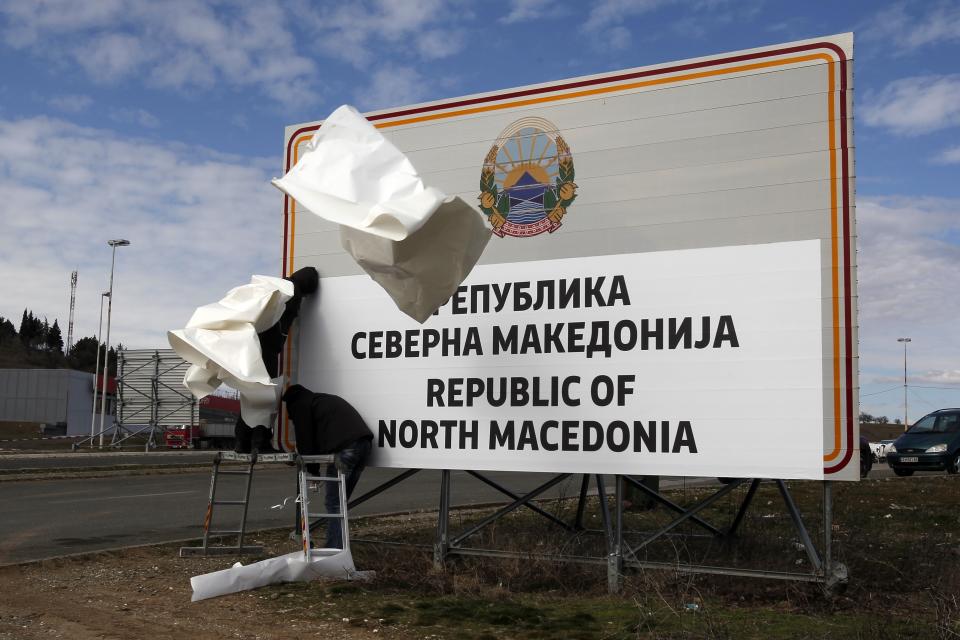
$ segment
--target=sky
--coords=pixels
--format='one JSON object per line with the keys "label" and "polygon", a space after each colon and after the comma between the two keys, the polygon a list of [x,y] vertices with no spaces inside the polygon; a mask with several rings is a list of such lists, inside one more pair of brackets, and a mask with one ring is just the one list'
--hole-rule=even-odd
{"label": "sky", "polygon": [[960,0],[915,2],[779,2],[759,0],[513,0],[474,2],[455,0],[354,0],[350,2],[196,0],[0,0],[0,315],[18,322],[24,308],[60,323],[66,336],[70,271],[79,270],[74,338],[97,334],[101,294],[109,287],[110,238],[128,238],[132,245],[117,249],[112,340],[130,347],[166,347],[165,329],[182,326],[196,307],[215,300],[252,273],[276,274],[280,263],[282,199],[268,180],[281,174],[284,125],[320,119],[344,102],[370,110],[852,31],[855,35],[855,112],[861,410],[892,418],[903,415],[903,336],[912,337],[907,351],[910,421],[934,409],[960,403]]}

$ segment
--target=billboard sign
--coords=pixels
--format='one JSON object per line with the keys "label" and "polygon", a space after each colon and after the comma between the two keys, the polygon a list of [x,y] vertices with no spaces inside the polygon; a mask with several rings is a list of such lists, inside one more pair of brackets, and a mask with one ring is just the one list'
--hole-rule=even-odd
{"label": "billboard sign", "polygon": [[[290,378],[309,388],[343,396],[356,406],[376,434],[374,465],[397,467],[752,477],[855,479],[858,467],[856,310],[851,97],[852,35],[844,35],[464,97],[366,114],[411,159],[426,183],[476,203],[496,235],[458,294],[422,325],[407,318],[340,248],[338,229],[284,201],[284,272],[310,264],[322,275],[320,294],[304,308],[284,365]],[[285,154],[290,168],[320,122],[288,127]],[[279,437],[283,447],[293,448],[292,425],[282,419]]]}

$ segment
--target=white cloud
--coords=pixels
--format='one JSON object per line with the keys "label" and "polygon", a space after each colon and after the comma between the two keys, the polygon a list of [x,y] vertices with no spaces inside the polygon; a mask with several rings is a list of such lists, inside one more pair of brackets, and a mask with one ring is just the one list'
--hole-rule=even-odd
{"label": "white cloud", "polygon": [[[760,9],[764,0],[693,0],[686,2],[675,0],[602,0],[592,4],[586,20],[581,28],[596,48],[603,50],[625,50],[632,44],[633,32],[627,22],[665,7],[679,5],[682,10],[679,15],[664,21],[665,26],[656,26],[657,33],[668,29],[685,38],[704,38],[706,34],[720,26],[750,21]],[[632,27],[642,34],[646,23]]]}
{"label": "white cloud", "polygon": [[500,22],[504,24],[511,24],[533,20],[549,16],[551,11],[555,11],[557,2],[550,0],[511,0],[510,5],[510,10],[508,14],[500,18]]}
{"label": "white cloud", "polygon": [[602,0],[593,5],[582,27],[583,31],[592,37],[595,45],[601,48],[619,50],[627,48],[631,41],[631,31],[622,25],[627,19],[650,12],[673,0]]}
{"label": "white cloud", "polygon": [[146,86],[184,90],[221,83],[235,87],[255,87],[265,95],[286,104],[296,104],[315,96],[313,76],[317,68],[311,60],[299,54],[283,8],[274,0],[237,4],[188,0],[158,3],[147,0],[105,0],[98,2],[75,2],[68,0],[31,1],[0,4],[0,33],[6,45],[31,51],[37,56],[75,62],[94,82],[113,83],[128,79],[141,79]]}
{"label": "white cloud", "polygon": [[355,98],[359,107],[363,110],[372,110],[409,104],[420,101],[426,96],[426,84],[420,73],[411,67],[387,65],[374,71],[370,76],[369,83],[355,92]]}
{"label": "white cloud", "polygon": [[437,59],[459,53],[469,40],[455,25],[473,16],[469,3],[459,0],[357,0],[351,3],[329,8],[316,8],[307,4],[299,5],[298,16],[311,36],[310,41],[326,54],[361,68],[374,63],[386,49],[393,60],[415,54],[424,59]]}
{"label": "white cloud", "polygon": [[[900,336],[910,336],[909,363],[911,384],[954,384],[960,355],[957,327],[960,316],[960,298],[957,294],[957,279],[960,272],[960,200],[916,197],[859,198],[857,211],[859,240],[858,266],[861,384],[897,382],[902,379],[903,346],[895,341]],[[882,395],[864,397],[864,407],[871,412],[896,413],[896,398]],[[875,386],[868,391],[880,391]]]}
{"label": "white cloud", "polygon": [[908,53],[924,46],[960,41],[960,7],[954,3],[931,3],[922,5],[922,14],[914,16],[908,10],[908,4],[897,3],[879,12],[865,23],[857,30],[858,36],[866,42],[879,42],[885,47],[892,46],[898,54]]}
{"label": "white cloud", "polygon": [[151,113],[143,109],[136,109],[119,108],[110,110],[110,116],[114,121],[126,124],[132,124],[148,128],[157,128],[160,124],[160,120]]}
{"label": "white cloud", "polygon": [[86,95],[71,94],[52,97],[48,102],[54,108],[67,113],[77,113],[83,111],[89,107],[93,102],[92,98]]}
{"label": "white cloud", "polygon": [[861,110],[866,124],[888,128],[900,135],[917,135],[960,124],[960,74],[943,76],[939,75],[908,77],[891,82],[879,92],[868,92],[864,98],[864,105]]}
{"label": "white cloud", "polygon": [[183,325],[197,306],[219,299],[228,288],[247,281],[251,273],[279,273],[281,225],[280,195],[267,183],[277,159],[232,157],[202,148],[178,144],[158,144],[81,127],[62,120],[39,117],[21,120],[0,120],[0,217],[4,231],[0,236],[0,316],[19,318],[24,307],[65,324],[68,314],[70,272],[77,268],[79,275],[75,337],[95,334],[101,291],[107,288],[111,253],[105,241],[118,236],[131,240],[131,246],[118,249],[113,322],[114,339],[133,347],[165,347],[165,330]]}
{"label": "white cloud", "polygon": [[960,146],[956,146],[954,147],[948,148],[941,152],[936,159],[937,162],[943,164],[955,164],[960,163]]}

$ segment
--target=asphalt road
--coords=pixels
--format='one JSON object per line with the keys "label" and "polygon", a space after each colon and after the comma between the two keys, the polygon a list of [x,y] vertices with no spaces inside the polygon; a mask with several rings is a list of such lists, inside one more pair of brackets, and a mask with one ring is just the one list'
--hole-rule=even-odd
{"label": "asphalt road", "polygon": [[[9,480],[0,483],[0,566],[69,554],[142,544],[166,542],[199,536],[209,488],[209,470],[173,474],[21,481]],[[294,508],[290,503],[283,509],[270,508],[296,492],[294,469],[280,465],[266,465],[256,472],[248,519],[248,529],[293,526]],[[351,511],[356,515],[437,509],[440,471],[423,471]],[[462,472],[454,472],[452,479],[453,505],[464,505],[506,500],[504,496]],[[489,473],[490,477],[518,494],[537,486],[552,476],[548,474],[516,473]],[[389,469],[367,469],[362,477],[355,496],[399,473]],[[579,480],[574,476],[544,495],[575,495],[579,487]],[[882,478],[892,475],[885,466],[877,466],[870,478]],[[665,479],[662,488],[681,486],[682,479]],[[223,528],[233,528],[231,518],[214,523]],[[90,455],[83,455],[90,465],[104,464]],[[243,476],[232,476],[226,480],[239,483]],[[688,484],[712,481],[687,479]],[[150,457],[141,455],[137,460],[144,461]],[[219,498],[230,499],[225,491]]]}
{"label": "asphalt road", "polygon": [[154,453],[132,452],[89,452],[23,453],[12,453],[0,455],[0,470],[36,469],[40,470],[94,467],[102,467],[116,465],[151,465],[176,466],[196,464],[209,464],[216,452],[208,450],[202,451],[185,450],[183,451],[167,451]]}
{"label": "asphalt road", "polygon": [[[210,473],[205,470],[173,474],[21,481],[9,480],[0,483],[0,565],[131,545],[171,541],[203,535],[201,525],[207,502]],[[248,517],[248,529],[293,526],[294,507],[290,501],[284,509],[270,508],[296,493],[296,475],[294,469],[280,465],[263,466],[256,472]],[[437,508],[440,471],[422,471],[350,512],[357,515]],[[505,500],[504,496],[462,472],[454,472],[452,480],[453,505],[463,505]],[[523,492],[539,485],[553,475],[522,473],[490,473],[491,477],[513,491]],[[361,478],[355,496],[398,474],[394,469],[367,469]],[[220,499],[240,498],[242,476],[225,477],[224,492],[217,491]],[[578,481],[572,478],[545,495],[574,495],[579,489]],[[237,514],[236,507],[222,507],[225,520],[214,520],[219,528],[236,528],[238,515],[228,519],[227,513]],[[232,496],[225,490],[235,488]]]}

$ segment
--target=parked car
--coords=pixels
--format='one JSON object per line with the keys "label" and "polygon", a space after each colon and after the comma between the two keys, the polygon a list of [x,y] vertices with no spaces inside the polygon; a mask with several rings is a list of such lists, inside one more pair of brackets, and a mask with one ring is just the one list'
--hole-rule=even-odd
{"label": "parked car", "polygon": [[871,444],[867,438],[863,436],[860,436],[860,478],[866,478],[872,468],[874,460],[874,453]]}
{"label": "parked car", "polygon": [[871,443],[871,447],[874,455],[874,462],[882,462],[886,460],[887,447],[894,442],[894,439],[885,439],[875,443]]}
{"label": "parked car", "polygon": [[889,446],[886,451],[887,462],[897,476],[910,476],[917,470],[945,470],[950,474],[956,474],[960,469],[960,408],[938,410],[925,416],[919,420]]}

